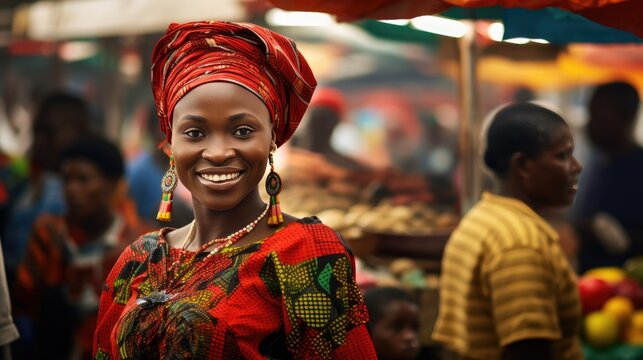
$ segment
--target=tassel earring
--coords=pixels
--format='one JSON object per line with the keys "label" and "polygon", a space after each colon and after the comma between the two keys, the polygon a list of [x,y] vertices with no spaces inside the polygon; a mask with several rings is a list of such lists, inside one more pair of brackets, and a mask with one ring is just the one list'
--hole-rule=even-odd
{"label": "tassel earring", "polygon": [[178,180],[177,174],[175,168],[174,160],[174,156],[170,154],[170,166],[163,177],[161,183],[162,195],[162,199],[160,203],[159,210],[157,214],[157,220],[167,222],[171,221],[172,202],[173,192],[177,186]]}
{"label": "tassel earring", "polygon": [[282,185],[280,176],[274,171],[274,161],[273,154],[276,149],[276,145],[273,142],[269,156],[270,171],[267,176],[265,185],[266,191],[270,197],[270,203],[268,213],[268,225],[273,226],[280,226],[283,222],[283,215],[280,208],[279,197],[278,196],[282,189],[281,185]]}

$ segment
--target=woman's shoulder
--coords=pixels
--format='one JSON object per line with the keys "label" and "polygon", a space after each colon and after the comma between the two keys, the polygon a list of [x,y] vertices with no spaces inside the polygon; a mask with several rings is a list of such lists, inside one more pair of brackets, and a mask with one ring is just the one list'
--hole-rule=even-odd
{"label": "woman's shoulder", "polygon": [[149,232],[143,234],[139,236],[132,242],[126,247],[125,252],[131,255],[129,256],[137,256],[146,255],[152,252],[161,245],[165,243],[164,237],[167,232],[172,229],[166,228],[162,228],[162,229]]}
{"label": "woman's shoulder", "polygon": [[299,248],[302,251],[308,251],[312,253],[336,253],[349,251],[346,243],[341,234],[325,224],[321,220],[315,216],[309,216],[307,217],[299,218],[289,223],[275,233],[271,238],[275,238],[274,244],[277,244],[278,248],[285,249]]}
{"label": "woman's shoulder", "polygon": [[331,237],[336,237],[340,235],[333,229],[327,225],[322,222],[317,216],[307,216],[300,218],[294,218],[283,227],[282,230],[288,229],[294,232],[301,233],[301,234],[315,237],[320,236],[326,236],[331,235]]}

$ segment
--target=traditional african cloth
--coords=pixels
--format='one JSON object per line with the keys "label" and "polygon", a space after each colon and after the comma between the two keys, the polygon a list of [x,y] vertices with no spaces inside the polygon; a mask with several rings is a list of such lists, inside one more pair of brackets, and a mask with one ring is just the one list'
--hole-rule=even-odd
{"label": "traditional african cloth", "polygon": [[29,316],[34,323],[35,339],[33,349],[35,358],[66,359],[73,353],[73,358],[86,359],[91,357],[94,332],[103,282],[119,255],[132,239],[144,233],[132,221],[119,215],[115,216],[109,228],[100,237],[91,237],[77,225],[70,224],[64,217],[46,214],[39,217],[34,225],[34,229],[27,246],[26,254],[18,268],[14,301],[17,314]]}
{"label": "traditional african cloth", "polygon": [[166,33],[158,42],[153,52],[152,84],[161,130],[167,134],[167,140],[170,141],[173,109],[179,100],[191,90],[205,83],[220,81],[233,83],[241,86],[253,93],[264,102],[269,111],[276,135],[276,143],[278,147],[288,140],[301,120],[316,86],[316,80],[304,57],[300,54],[293,40],[254,24],[209,21],[170,24]]}
{"label": "traditional african cloth", "polygon": [[[354,276],[354,258],[339,234],[313,217],[292,222],[263,240],[246,245],[226,248],[206,260],[207,252],[197,253],[170,247],[165,238],[169,228],[144,235],[125,250],[109,275],[102,294],[98,323],[94,340],[94,359],[268,359],[375,359],[376,355],[365,324],[368,320],[368,313]],[[195,261],[184,261],[177,267],[171,266],[175,259],[183,259],[182,252]]]}

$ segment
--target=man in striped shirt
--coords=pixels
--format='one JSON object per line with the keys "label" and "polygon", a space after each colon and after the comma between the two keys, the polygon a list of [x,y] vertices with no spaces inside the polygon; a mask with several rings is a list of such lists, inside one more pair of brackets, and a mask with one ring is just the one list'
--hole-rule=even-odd
{"label": "man in striped shirt", "polygon": [[572,154],[574,146],[569,127],[558,114],[532,103],[515,103],[502,108],[493,117],[485,135],[484,163],[497,178],[495,193],[485,193],[480,201],[467,213],[447,243],[442,263],[439,316],[432,337],[462,359],[540,359],[583,359],[578,337],[581,315],[575,275],[559,246],[557,233],[539,214],[552,207],[567,206],[572,203],[576,192],[578,176],[582,168]]}

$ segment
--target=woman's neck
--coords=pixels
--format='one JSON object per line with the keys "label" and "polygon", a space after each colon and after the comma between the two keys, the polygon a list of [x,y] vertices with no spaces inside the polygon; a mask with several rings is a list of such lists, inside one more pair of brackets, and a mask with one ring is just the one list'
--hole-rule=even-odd
{"label": "woman's neck", "polygon": [[200,246],[211,240],[228,236],[245,227],[257,219],[257,217],[265,210],[266,205],[257,192],[248,196],[233,208],[227,210],[215,211],[209,209],[200,204],[196,203],[194,207],[196,232],[194,243]]}

